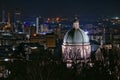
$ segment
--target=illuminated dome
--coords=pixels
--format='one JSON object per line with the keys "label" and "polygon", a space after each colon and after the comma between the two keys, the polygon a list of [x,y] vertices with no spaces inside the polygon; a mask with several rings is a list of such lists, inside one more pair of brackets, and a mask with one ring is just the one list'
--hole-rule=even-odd
{"label": "illuminated dome", "polygon": [[87,34],[81,29],[79,27],[79,21],[77,20],[76,19],[73,23],[73,28],[66,33],[63,40],[62,51],[62,56],[63,62],[66,62],[67,64],[71,62],[72,65],[72,63],[76,64],[82,61],[82,62],[86,62],[89,61],[91,51],[91,47],[89,42],[89,38]]}
{"label": "illuminated dome", "polygon": [[66,33],[64,37],[63,44],[84,44],[82,43],[87,44],[89,43],[89,39],[87,34],[82,30],[80,28],[74,29],[76,28],[72,28],[71,30]]}
{"label": "illuminated dome", "polygon": [[64,37],[63,44],[89,44],[89,38],[87,34],[81,29],[79,27],[79,23],[76,19],[76,21],[74,21],[73,26],[73,28],[66,33]]}

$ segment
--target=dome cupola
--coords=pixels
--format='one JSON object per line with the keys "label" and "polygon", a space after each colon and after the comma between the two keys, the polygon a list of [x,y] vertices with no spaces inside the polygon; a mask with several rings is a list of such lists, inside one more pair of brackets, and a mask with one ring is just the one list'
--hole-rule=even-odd
{"label": "dome cupola", "polygon": [[83,44],[81,45],[85,44],[89,44],[89,38],[87,34],[81,29],[79,27],[79,21],[78,20],[74,20],[73,24],[73,28],[66,33],[64,37],[63,42],[64,46],[66,44]]}

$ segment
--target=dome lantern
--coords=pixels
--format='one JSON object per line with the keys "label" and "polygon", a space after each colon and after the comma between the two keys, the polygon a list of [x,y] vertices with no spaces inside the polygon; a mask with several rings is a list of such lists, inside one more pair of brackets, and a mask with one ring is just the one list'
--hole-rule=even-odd
{"label": "dome lantern", "polygon": [[76,18],[73,22],[73,28],[78,29],[79,27],[79,22]]}

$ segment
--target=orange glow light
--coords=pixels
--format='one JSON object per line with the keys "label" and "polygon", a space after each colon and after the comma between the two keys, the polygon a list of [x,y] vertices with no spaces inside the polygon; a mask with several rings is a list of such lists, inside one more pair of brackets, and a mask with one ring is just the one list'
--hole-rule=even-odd
{"label": "orange glow light", "polygon": [[33,34],[34,37],[38,36],[36,35],[38,34]]}

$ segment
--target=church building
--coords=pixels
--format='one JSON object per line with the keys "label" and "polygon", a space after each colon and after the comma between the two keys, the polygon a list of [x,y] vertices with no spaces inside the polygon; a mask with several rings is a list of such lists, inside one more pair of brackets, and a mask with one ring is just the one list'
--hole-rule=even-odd
{"label": "church building", "polygon": [[90,59],[91,49],[91,48],[88,35],[79,27],[79,22],[76,18],[73,22],[72,30],[71,28],[65,35],[63,40],[62,49],[62,56],[63,62],[65,62],[67,64],[71,65],[76,64],[80,62],[85,62],[85,63]]}

